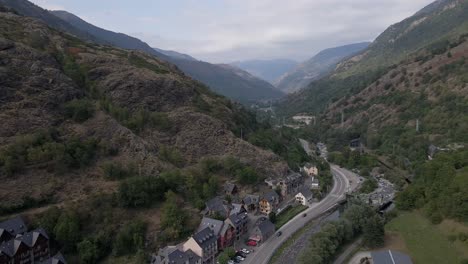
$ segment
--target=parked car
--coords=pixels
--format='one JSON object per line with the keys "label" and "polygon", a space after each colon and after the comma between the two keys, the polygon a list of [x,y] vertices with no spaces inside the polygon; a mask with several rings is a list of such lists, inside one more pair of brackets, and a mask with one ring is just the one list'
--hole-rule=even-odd
{"label": "parked car", "polygon": [[246,259],[241,256],[236,256],[235,258],[240,261],[242,261]]}
{"label": "parked car", "polygon": [[232,260],[230,260],[226,263],[229,264],[234,264],[236,263]]}
{"label": "parked car", "polygon": [[241,251],[237,251],[239,252],[236,252],[236,256],[242,256],[240,257],[245,258],[248,256],[246,254]]}
{"label": "parked car", "polygon": [[257,246],[257,242],[252,240],[248,241],[246,244],[249,246]]}
{"label": "parked car", "polygon": [[245,248],[244,247],[241,251],[246,254],[249,254],[251,252]]}
{"label": "parked car", "polygon": [[282,234],[281,230],[280,232],[279,230],[276,235],[277,235],[277,237],[281,236]]}

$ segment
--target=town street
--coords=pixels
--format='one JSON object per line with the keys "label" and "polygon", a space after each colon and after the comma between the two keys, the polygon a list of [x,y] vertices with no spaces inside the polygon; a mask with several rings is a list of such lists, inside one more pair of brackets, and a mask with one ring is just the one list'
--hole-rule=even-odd
{"label": "town street", "polygon": [[[276,232],[273,236],[256,248],[243,262],[249,264],[267,264],[269,260],[279,246],[293,234],[311,220],[319,216],[341,201],[345,199],[346,193],[353,190],[358,186],[357,176],[353,173],[335,165],[331,165],[331,170],[334,180],[334,185],[330,193],[323,199],[319,202],[314,204],[303,212],[298,215],[278,230]],[[278,237],[277,234],[278,231],[282,231],[282,235]],[[307,217],[303,217],[304,213],[306,213]]]}

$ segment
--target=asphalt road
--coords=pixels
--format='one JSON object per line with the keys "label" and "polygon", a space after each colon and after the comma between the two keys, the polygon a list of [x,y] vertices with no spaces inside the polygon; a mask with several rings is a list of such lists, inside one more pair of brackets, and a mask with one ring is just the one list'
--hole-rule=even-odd
{"label": "asphalt road", "polygon": [[[281,231],[282,235],[280,237],[276,237],[276,233],[252,252],[242,263],[251,264],[267,264],[269,260],[279,246],[293,234],[307,223],[328,210],[336,204],[345,198],[346,192],[353,190],[355,185],[357,186],[352,178],[355,174],[332,164],[331,169],[334,179],[334,185],[330,193],[318,203],[312,205],[302,213],[301,213],[291,220],[277,231]],[[306,217],[302,217],[304,213],[308,213]]]}

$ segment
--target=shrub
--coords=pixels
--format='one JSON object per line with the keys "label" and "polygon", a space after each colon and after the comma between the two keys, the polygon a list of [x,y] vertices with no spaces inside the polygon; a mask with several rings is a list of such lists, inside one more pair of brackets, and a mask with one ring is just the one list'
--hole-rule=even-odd
{"label": "shrub", "polygon": [[163,200],[167,187],[163,179],[158,177],[148,176],[142,176],[140,177],[136,177],[130,178],[122,182],[118,188],[117,197],[120,205],[126,207],[147,207],[155,202]]}
{"label": "shrub", "polygon": [[237,171],[237,178],[240,184],[254,184],[258,182],[259,178],[259,177],[256,171],[251,167],[247,166]]}
{"label": "shrub", "polygon": [[136,167],[135,165],[130,163],[125,166],[119,163],[109,162],[105,163],[102,167],[105,177],[112,180],[118,180],[122,179],[136,175],[137,171]]}
{"label": "shrub", "polygon": [[143,249],[145,237],[146,227],[146,223],[136,220],[126,224],[119,231],[116,237],[113,250],[114,254],[118,256],[130,254],[135,254],[139,249]]}
{"label": "shrub", "polygon": [[95,109],[93,102],[87,99],[75,99],[65,104],[65,114],[67,118],[70,118],[77,122],[81,122],[85,121],[90,118],[94,115]]}
{"label": "shrub", "polygon": [[174,148],[168,147],[170,146],[166,146],[162,145],[160,149],[159,156],[162,160],[169,162],[178,167],[182,167],[184,165],[184,161],[182,156],[178,150]]}

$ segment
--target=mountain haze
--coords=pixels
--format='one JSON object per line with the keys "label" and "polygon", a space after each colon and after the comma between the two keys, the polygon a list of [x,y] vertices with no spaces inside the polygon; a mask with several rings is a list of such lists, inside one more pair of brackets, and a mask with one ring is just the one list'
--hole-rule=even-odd
{"label": "mountain haze", "polygon": [[273,84],[279,79],[282,75],[291,70],[297,65],[296,61],[285,59],[277,59],[273,60],[251,60],[234,62],[230,64],[244,70],[257,77],[267,81]]}
{"label": "mountain haze", "polygon": [[300,64],[290,71],[286,73],[277,80],[275,84],[277,88],[285,92],[291,93],[307,86],[309,83],[322,77],[334,70],[337,64],[345,58],[352,56],[366,48],[371,43],[365,42],[362,43],[352,44],[324,50],[320,52],[310,59]]}

